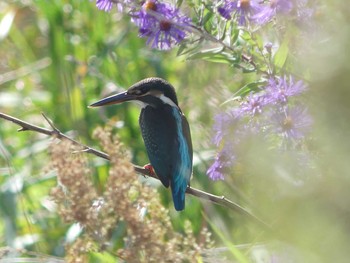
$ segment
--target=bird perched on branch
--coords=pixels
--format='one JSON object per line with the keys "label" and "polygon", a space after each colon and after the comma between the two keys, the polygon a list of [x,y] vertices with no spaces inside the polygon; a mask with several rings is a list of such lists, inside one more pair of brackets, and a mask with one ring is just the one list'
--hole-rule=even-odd
{"label": "bird perched on branch", "polygon": [[143,139],[150,162],[157,176],[165,187],[170,187],[172,192],[174,206],[177,211],[182,211],[185,207],[185,194],[192,172],[192,162],[193,152],[189,125],[178,104],[177,98],[174,87],[166,81],[160,78],[148,78],[138,82],[133,85],[126,91],[105,98],[90,105],[90,107],[96,107],[120,103],[128,101],[135,101],[140,103],[142,107],[139,122]]}

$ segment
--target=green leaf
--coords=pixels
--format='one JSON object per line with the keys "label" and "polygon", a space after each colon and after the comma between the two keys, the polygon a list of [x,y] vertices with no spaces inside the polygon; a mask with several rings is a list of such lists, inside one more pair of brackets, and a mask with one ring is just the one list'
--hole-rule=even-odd
{"label": "green leaf", "polygon": [[229,53],[223,52],[223,48],[221,48],[223,47],[205,50],[199,52],[191,55],[187,58],[193,60],[198,59],[202,59],[207,61],[219,63],[232,64],[237,63],[237,59],[238,60],[236,56]]}
{"label": "green leaf", "polygon": [[244,253],[237,248],[232,242],[225,237],[224,233],[223,233],[218,229],[214,223],[213,223],[206,217],[207,220],[209,224],[213,230],[219,237],[223,242],[226,247],[227,247],[229,251],[239,263],[248,263],[250,262],[248,258],[244,255]]}
{"label": "green leaf", "polygon": [[221,106],[232,101],[238,100],[241,98],[246,96],[252,92],[257,92],[261,86],[265,85],[266,84],[266,80],[257,80],[259,81],[252,82],[245,85],[236,92],[234,93],[232,97],[221,104]]}
{"label": "green leaf", "polygon": [[183,0],[180,0],[176,2],[176,7],[179,8],[180,8],[183,2]]}
{"label": "green leaf", "polygon": [[98,263],[102,262],[105,263],[115,263],[117,262],[115,256],[114,256],[107,252],[90,252],[89,255],[90,255],[89,262]]}
{"label": "green leaf", "polygon": [[266,84],[266,81],[264,80],[259,80],[257,81],[256,81],[249,83],[245,85],[235,93],[235,96],[239,96],[244,97],[250,93],[252,92],[256,92],[261,86]]}
{"label": "green leaf", "polygon": [[237,42],[240,32],[240,30],[236,28],[233,28],[231,31],[231,42],[232,44]]}
{"label": "green leaf", "polygon": [[213,16],[214,14],[211,12],[207,12],[202,19],[202,24],[205,25],[208,23]]}
{"label": "green leaf", "polygon": [[288,38],[284,38],[286,39],[284,40],[274,56],[273,61],[274,64],[276,68],[280,69],[281,67],[282,69],[287,59],[289,50],[288,45],[289,40]]}

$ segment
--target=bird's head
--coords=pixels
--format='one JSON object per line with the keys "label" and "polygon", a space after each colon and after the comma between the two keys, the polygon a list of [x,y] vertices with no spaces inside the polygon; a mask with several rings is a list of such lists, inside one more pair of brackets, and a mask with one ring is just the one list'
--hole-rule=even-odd
{"label": "bird's head", "polygon": [[178,107],[178,103],[177,98],[174,87],[166,81],[160,78],[148,78],[138,82],[133,85],[126,91],[107,97],[96,102],[90,105],[90,107],[96,107],[114,104],[117,104],[128,101],[134,101],[141,102],[142,106],[146,106],[149,105],[156,108],[164,104],[167,104],[174,107]]}

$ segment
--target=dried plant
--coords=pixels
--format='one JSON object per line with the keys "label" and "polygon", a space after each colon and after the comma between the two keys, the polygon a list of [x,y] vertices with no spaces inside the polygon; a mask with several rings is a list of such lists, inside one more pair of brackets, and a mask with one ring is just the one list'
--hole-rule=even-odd
{"label": "dried plant", "polygon": [[52,196],[58,205],[58,211],[64,222],[78,222],[86,230],[73,244],[67,245],[66,258],[68,262],[84,262],[89,251],[100,251],[107,248],[113,250],[114,246],[108,246],[113,232],[120,223],[126,224],[126,230],[123,239],[123,246],[114,251],[109,251],[128,262],[201,262],[201,251],[211,246],[210,236],[206,229],[202,231],[198,242],[192,231],[190,221],[185,221],[185,233],[183,234],[174,231],[169,215],[169,211],[160,204],[160,198],[156,190],[139,182],[129,158],[116,137],[112,137],[110,130],[98,128],[95,132],[95,136],[100,142],[105,151],[111,156],[109,176],[104,193],[99,196],[92,182],[86,159],[80,154],[71,155],[74,149],[71,143],[65,141],[52,145],[52,165],[57,171],[58,186],[52,189]]}

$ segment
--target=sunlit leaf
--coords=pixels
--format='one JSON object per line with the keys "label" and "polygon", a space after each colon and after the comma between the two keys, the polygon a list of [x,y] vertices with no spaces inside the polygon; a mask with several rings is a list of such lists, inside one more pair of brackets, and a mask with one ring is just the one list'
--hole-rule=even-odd
{"label": "sunlit leaf", "polygon": [[112,255],[106,252],[101,253],[95,252],[91,252],[89,253],[90,257],[89,262],[100,263],[115,263],[120,261],[116,261],[116,259],[115,255]]}
{"label": "sunlit leaf", "polygon": [[233,64],[237,62],[237,57],[229,53],[223,52],[222,53],[223,48],[222,47],[218,47],[220,48],[217,48],[206,50],[201,51],[192,55],[188,56],[188,59],[192,59],[193,60],[197,59],[201,59],[213,62],[220,63]]}
{"label": "sunlit leaf", "polygon": [[265,82],[267,81],[261,80],[257,81],[255,81],[247,84],[245,85],[241,88],[235,93],[234,92],[234,96],[237,96],[244,97],[249,94],[249,93],[258,91],[261,86],[267,83]]}
{"label": "sunlit leaf", "polygon": [[0,41],[4,39],[8,34],[11,28],[15,15],[15,11],[13,10],[9,10],[4,16],[1,20],[0,23]]}
{"label": "sunlit leaf", "polygon": [[273,62],[277,69],[278,68],[282,68],[284,65],[287,59],[289,50],[288,46],[289,40],[287,39],[285,39],[282,43],[278,50],[277,51],[273,58]]}

